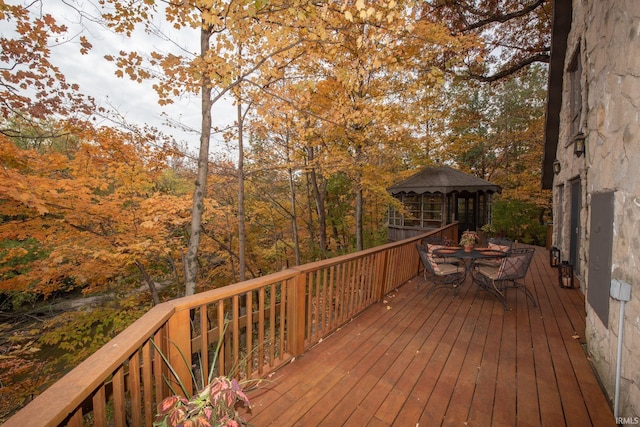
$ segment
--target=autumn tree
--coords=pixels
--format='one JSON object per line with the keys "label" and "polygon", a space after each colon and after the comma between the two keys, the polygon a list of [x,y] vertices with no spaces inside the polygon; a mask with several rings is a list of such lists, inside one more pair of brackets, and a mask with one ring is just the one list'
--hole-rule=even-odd
{"label": "autumn tree", "polygon": [[383,5],[357,2],[343,8],[346,20],[334,43],[321,46],[324,61],[316,75],[323,75],[323,80],[316,84],[317,89],[313,93],[316,98],[325,97],[323,101],[315,100],[313,109],[315,115],[322,118],[318,130],[325,142],[323,156],[330,160],[325,163],[325,170],[333,170],[349,178],[353,185],[356,249],[363,249],[364,192],[384,193],[385,180],[380,178],[399,160],[397,154],[405,144],[415,145],[412,126],[423,118],[405,114],[409,104],[419,101],[422,87],[433,88],[443,83],[441,66],[445,58],[450,66],[460,59],[457,54],[464,45],[475,43],[475,38],[453,38],[442,24],[419,19],[408,5],[401,3],[389,10]]}
{"label": "autumn tree", "polygon": [[251,166],[252,171],[250,178],[253,185],[256,189],[254,197],[259,198],[265,207],[269,206],[274,213],[272,221],[274,229],[272,233],[274,237],[273,242],[276,246],[284,233],[276,231],[275,218],[282,217],[287,219],[290,230],[286,235],[290,237],[280,246],[287,246],[293,253],[293,263],[299,266],[302,262],[300,240],[299,219],[298,176],[303,167],[298,152],[301,144],[295,144],[299,137],[292,119],[293,113],[284,105],[278,110],[269,109],[273,104],[269,102],[262,102],[256,112],[260,117],[252,121]]}
{"label": "autumn tree", "polygon": [[[200,54],[147,52],[148,56],[138,52],[122,52],[116,57],[111,57],[120,69],[128,73],[131,78],[138,80],[155,77],[160,103],[170,102],[173,95],[186,93],[197,94],[201,97],[202,120],[197,178],[195,188],[189,246],[185,262],[187,294],[194,293],[196,288],[197,262],[208,168],[212,105],[248,81],[260,88],[273,78],[282,63],[288,63],[301,56],[298,52],[309,39],[314,39],[319,32],[316,27],[322,23],[317,17],[319,6],[311,2],[290,4],[286,2],[253,3],[199,2],[168,3],[161,13],[164,19],[177,28],[190,28],[200,32]],[[152,17],[159,14],[158,5],[153,1],[142,3],[135,1],[113,1],[108,3],[112,8],[102,15],[117,32],[130,32],[140,23],[148,25]],[[242,54],[237,54],[238,46],[242,46]],[[155,70],[155,75],[148,71],[148,66]]]}
{"label": "autumn tree", "polygon": [[[50,118],[54,115],[71,120],[82,120],[96,111],[93,100],[81,94],[77,85],[67,82],[66,77],[52,61],[52,40],[65,34],[68,30],[64,25],[60,25],[52,15],[38,13],[40,2],[36,1],[25,5],[7,4],[4,0],[0,0],[0,23],[8,24],[0,37],[0,115],[4,120],[0,132],[8,137],[19,136],[20,129],[9,125],[20,121],[31,129],[39,128],[36,121]],[[85,36],[79,36],[79,52],[86,54],[91,45]],[[42,134],[37,137],[43,139],[60,134],[63,130],[49,126],[45,129],[51,134]]]}
{"label": "autumn tree", "polygon": [[[91,132],[67,128],[68,136],[49,145],[23,137],[15,142],[4,137],[0,145],[4,164],[4,178],[0,187],[2,223],[0,227],[0,238],[11,241],[37,240],[46,255],[34,260],[17,275],[12,275],[9,267],[3,268],[2,291],[29,292],[46,296],[61,289],[79,288],[88,291],[103,290],[131,272],[132,267],[144,271],[149,262],[161,262],[167,256],[176,256],[169,248],[176,247],[175,228],[179,223],[177,216],[184,204],[175,196],[158,191],[158,181],[166,166],[166,154],[171,152],[169,145],[162,147],[148,144],[110,128],[104,128]],[[5,262],[21,254],[5,254]]]}
{"label": "autumn tree", "polygon": [[549,0],[500,0],[488,1],[466,0],[444,0],[422,3],[422,12],[425,19],[437,19],[446,24],[452,34],[473,35],[482,38],[484,44],[468,48],[465,66],[449,70],[459,75],[484,82],[496,81],[513,74],[535,63],[548,63],[550,58],[551,40],[551,22],[553,2]]}
{"label": "autumn tree", "polygon": [[[522,219],[515,225],[509,225],[508,229],[523,231],[522,221],[529,223],[529,231],[544,223],[546,213],[550,208],[549,193],[540,189],[540,169],[534,165],[539,164],[543,151],[543,130],[546,96],[546,66],[532,66],[491,85],[481,85],[474,83],[461,83],[456,91],[458,104],[452,112],[449,122],[450,129],[446,137],[448,158],[464,170],[500,185],[503,189],[501,196],[497,199],[495,221],[500,223],[502,216],[508,223],[517,217]],[[522,240],[522,236],[513,234],[512,237]],[[544,230],[538,230],[531,235],[540,234]],[[541,242],[540,237],[535,237],[536,244]],[[528,211],[526,218],[521,215]]]}

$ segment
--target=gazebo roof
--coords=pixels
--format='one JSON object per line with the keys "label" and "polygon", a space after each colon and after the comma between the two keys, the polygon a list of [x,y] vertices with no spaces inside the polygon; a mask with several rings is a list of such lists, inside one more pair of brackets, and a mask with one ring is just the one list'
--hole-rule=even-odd
{"label": "gazebo roof", "polygon": [[393,195],[404,192],[406,193],[413,192],[417,194],[428,193],[440,193],[447,194],[451,192],[459,192],[463,191],[476,192],[480,191],[490,193],[501,193],[501,187],[490,182],[447,166],[443,165],[431,166],[425,168],[404,180],[393,185],[386,189]]}

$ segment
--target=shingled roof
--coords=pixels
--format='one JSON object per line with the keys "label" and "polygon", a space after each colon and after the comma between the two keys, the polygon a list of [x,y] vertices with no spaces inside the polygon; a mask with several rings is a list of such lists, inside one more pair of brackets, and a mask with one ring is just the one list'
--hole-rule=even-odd
{"label": "shingled roof", "polygon": [[391,186],[387,189],[391,194],[406,193],[412,192],[417,194],[428,193],[440,193],[447,194],[451,192],[458,192],[465,191],[474,192],[481,191],[489,193],[501,193],[501,187],[490,182],[447,166],[443,165],[427,167],[406,179]]}

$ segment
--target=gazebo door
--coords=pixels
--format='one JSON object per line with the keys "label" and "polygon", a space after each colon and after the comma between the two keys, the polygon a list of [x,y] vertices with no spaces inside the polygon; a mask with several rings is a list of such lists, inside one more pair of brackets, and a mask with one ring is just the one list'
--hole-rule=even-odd
{"label": "gazebo door", "polygon": [[460,194],[456,199],[456,207],[457,219],[459,223],[458,228],[460,232],[468,229],[471,230],[476,230],[475,199],[474,195],[470,194]]}

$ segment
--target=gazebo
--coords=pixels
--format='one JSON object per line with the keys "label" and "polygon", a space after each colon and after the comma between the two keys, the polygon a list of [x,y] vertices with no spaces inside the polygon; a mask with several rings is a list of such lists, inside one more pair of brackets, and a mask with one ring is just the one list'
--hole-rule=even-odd
{"label": "gazebo", "polygon": [[400,201],[404,207],[404,211],[399,209],[392,205],[389,210],[388,241],[398,241],[453,222],[458,220],[460,232],[467,230],[477,230],[484,225],[491,222],[492,194],[501,192],[501,187],[485,180],[444,165],[428,166],[406,179],[391,186],[387,190],[392,196]]}

